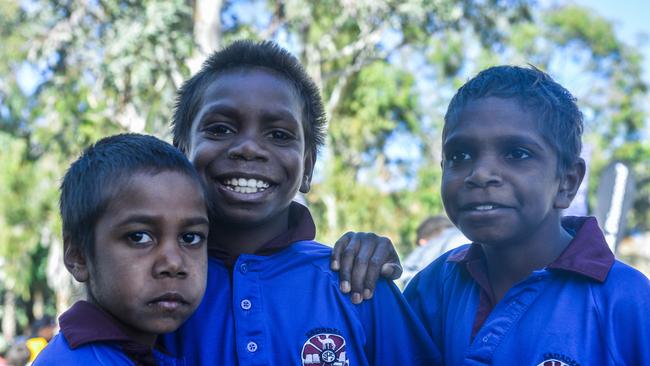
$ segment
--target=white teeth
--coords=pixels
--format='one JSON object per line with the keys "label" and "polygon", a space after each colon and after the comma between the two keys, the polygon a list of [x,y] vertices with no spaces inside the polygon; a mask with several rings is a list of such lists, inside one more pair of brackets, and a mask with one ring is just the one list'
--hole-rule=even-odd
{"label": "white teeth", "polygon": [[481,206],[476,206],[476,208],[475,209],[479,211],[485,211],[493,209],[495,207],[492,205],[479,205]]}
{"label": "white teeth", "polygon": [[263,191],[267,189],[271,185],[267,182],[262,180],[241,178],[230,178],[223,181],[227,188],[233,191],[240,193],[255,193]]}

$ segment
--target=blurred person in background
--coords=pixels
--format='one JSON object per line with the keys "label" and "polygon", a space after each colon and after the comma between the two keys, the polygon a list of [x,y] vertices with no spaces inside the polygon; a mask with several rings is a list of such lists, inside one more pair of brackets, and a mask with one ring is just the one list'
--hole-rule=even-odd
{"label": "blurred person in background", "polygon": [[52,338],[56,328],[56,324],[53,318],[47,315],[33,322],[31,329],[32,333],[31,338],[26,340],[25,344],[30,353],[29,361],[30,363],[34,361],[36,357]]}
{"label": "blurred person in background", "polygon": [[422,221],[416,230],[416,247],[405,259],[403,264],[404,272],[400,280],[402,286],[406,286],[413,276],[442,254],[452,249],[464,244],[469,243],[469,241],[453,224],[445,215],[437,215],[428,217]]}

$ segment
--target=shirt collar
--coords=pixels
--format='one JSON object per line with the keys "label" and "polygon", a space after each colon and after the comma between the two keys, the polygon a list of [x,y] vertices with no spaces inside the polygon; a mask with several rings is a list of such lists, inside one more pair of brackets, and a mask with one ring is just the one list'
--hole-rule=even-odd
{"label": "shirt collar", "polygon": [[[270,240],[266,243],[254,254],[266,256],[274,254],[286,248],[295,242],[305,240],[312,240],[315,238],[316,228],[312,217],[307,207],[306,207],[294,201],[289,205],[289,225],[287,230],[279,235]],[[209,256],[222,260],[228,267],[232,267],[237,260],[237,256],[234,256],[219,247],[209,248]]]}
{"label": "shirt collar", "polygon": [[[568,216],[562,218],[562,225],[570,231],[575,233],[574,237],[561,255],[546,267],[552,269],[558,269],[576,273],[591,278],[600,282],[604,282],[615,260],[614,256],[609,248],[602,232],[598,226],[597,220],[593,217],[582,217]],[[484,255],[481,246],[475,243],[449,256],[447,262],[468,263],[483,259]]]}
{"label": "shirt collar", "polygon": [[71,348],[75,349],[89,343],[100,342],[110,342],[118,344],[124,352],[126,354],[139,365],[155,365],[155,359],[152,348],[137,342],[128,336],[116,322],[114,318],[92,303],[85,301],[79,301],[59,317],[60,330]]}

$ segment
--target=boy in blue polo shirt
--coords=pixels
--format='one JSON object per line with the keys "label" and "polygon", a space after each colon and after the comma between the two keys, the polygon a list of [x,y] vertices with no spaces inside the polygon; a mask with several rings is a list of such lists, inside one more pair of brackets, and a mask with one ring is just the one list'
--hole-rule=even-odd
{"label": "boy in blue polo shirt", "polygon": [[199,72],[185,83],[179,92],[173,123],[174,143],[189,157],[205,183],[211,205],[211,232],[219,234],[210,237],[207,290],[199,309],[178,331],[163,340],[167,349],[188,359],[191,364],[210,365],[436,365],[438,355],[432,342],[395,285],[384,280],[379,281],[373,298],[357,306],[340,291],[338,277],[329,267],[331,249],[314,241],[315,225],[307,208],[293,201],[297,192],[308,192],[318,149],[324,142],[325,117],[319,91],[297,59],[285,50],[270,42],[254,43],[240,40],[208,58]]}
{"label": "boy in blue polo shirt", "polygon": [[62,182],[60,205],[63,227],[65,266],[75,279],[86,284],[88,301],[78,301],[60,317],[60,331],[37,357],[34,365],[186,365],[183,361],[160,352],[155,346],[157,335],[175,330],[198,306],[205,289],[207,253],[208,217],[201,180],[187,158],[171,145],[151,136],[124,134],[103,139],[87,149],[79,159],[71,165]]}
{"label": "boy in blue polo shirt", "polygon": [[442,352],[445,365],[650,365],[650,315],[650,283],[644,275],[614,258],[594,217],[561,217],[562,210],[568,207],[584,177],[585,163],[579,156],[581,148],[582,116],[571,93],[536,68],[498,66],[483,71],[459,89],[449,105],[443,130],[442,197],[447,216],[473,243],[450,251],[436,260],[414,278],[405,291],[405,295]]}

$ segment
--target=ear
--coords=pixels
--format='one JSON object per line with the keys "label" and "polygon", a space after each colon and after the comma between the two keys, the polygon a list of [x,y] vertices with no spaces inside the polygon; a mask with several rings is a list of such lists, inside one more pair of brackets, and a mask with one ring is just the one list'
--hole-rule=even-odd
{"label": "ear", "polygon": [[81,249],[75,246],[71,245],[70,240],[68,235],[64,234],[64,264],[66,268],[78,282],[87,282],[89,277],[87,263],[85,255]]}
{"label": "ear", "polygon": [[300,192],[305,194],[309,192],[311,187],[311,181],[314,167],[316,160],[315,152],[310,150],[305,154],[303,175],[301,183],[299,190]]}
{"label": "ear", "polygon": [[582,158],[578,158],[573,164],[566,168],[566,169],[560,176],[560,182],[557,195],[553,207],[557,209],[567,209],[574,198],[580,186],[585,174],[586,168],[585,162]]}

